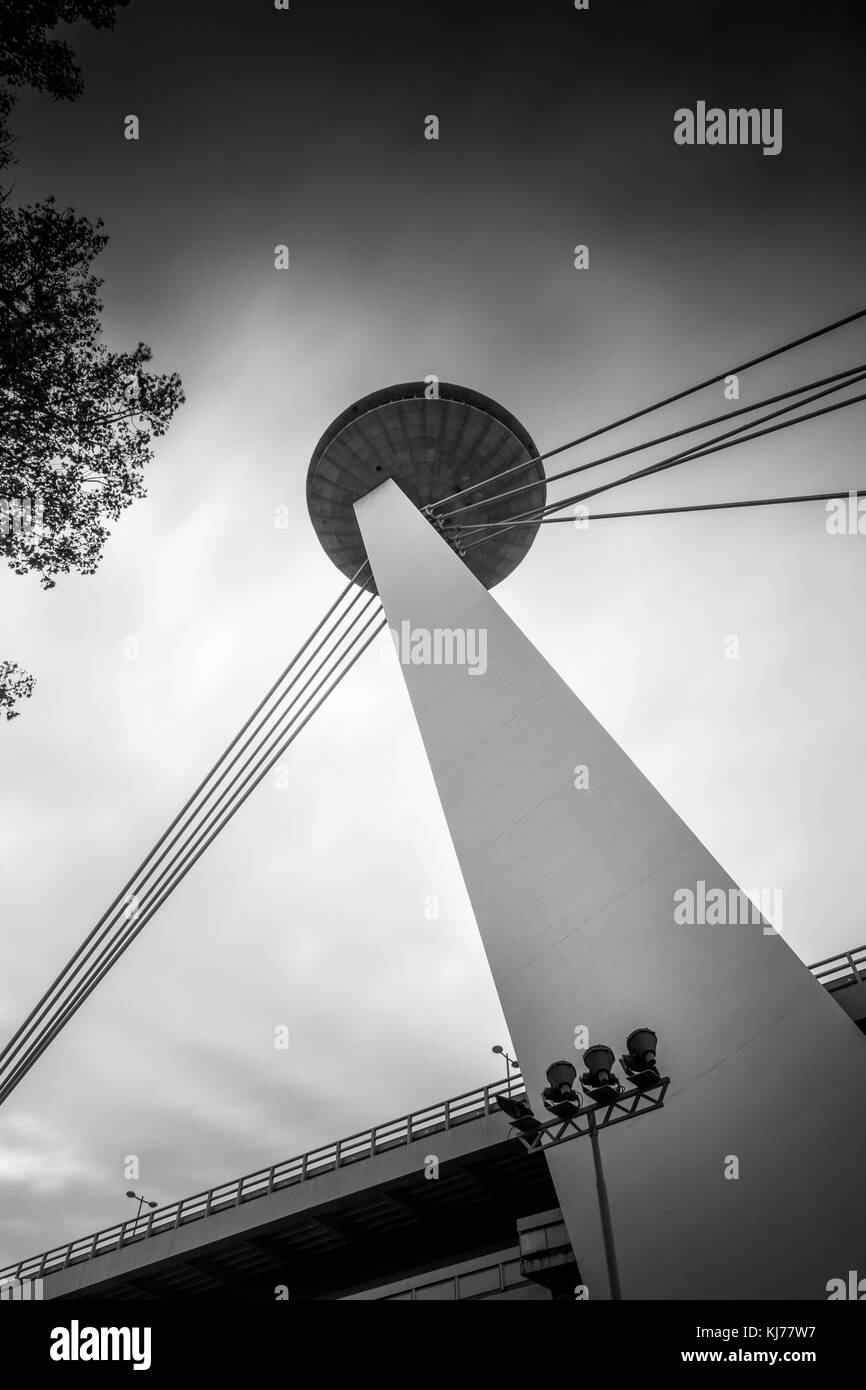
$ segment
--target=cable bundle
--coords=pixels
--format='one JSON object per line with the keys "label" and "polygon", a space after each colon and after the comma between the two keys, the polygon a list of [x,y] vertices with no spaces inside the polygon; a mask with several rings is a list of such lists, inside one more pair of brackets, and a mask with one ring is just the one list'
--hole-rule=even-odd
{"label": "cable bundle", "polygon": [[[365,561],[206,776],[0,1054],[0,1104],[10,1094],[250,795],[386,624],[384,618],[366,635],[382,613],[377,594],[369,595],[351,621],[346,621],[366,591],[359,588],[348,604],[344,601],[367,566]],[[373,604],[373,613],[358,629],[358,624]],[[324,628],[324,636],[311,647]]]}
{"label": "cable bundle", "polygon": [[[734,410],[692,424],[548,476],[548,484],[687,435],[697,433],[735,417],[751,415],[764,407],[786,401],[779,409],[745,422],[641,469],[601,485],[511,517],[504,523],[491,522],[476,524],[462,519],[476,508],[530,491],[537,483],[525,483],[475,501],[465,501],[469,493],[512,476],[533,465],[575,447],[702,390],[836,330],[866,316],[864,309],[707,379],[534,458],[528,459],[489,479],[467,486],[425,509],[462,554],[528,521],[550,522],[571,520],[550,515],[614,488],[676,466],[808,421],[866,400],[866,393],[843,399],[779,423],[767,423],[866,380],[866,362]],[[592,514],[590,519],[632,515],[646,515],[819,500],[848,496],[848,489],[832,492],[625,512]],[[447,506],[459,499],[459,506]]]}

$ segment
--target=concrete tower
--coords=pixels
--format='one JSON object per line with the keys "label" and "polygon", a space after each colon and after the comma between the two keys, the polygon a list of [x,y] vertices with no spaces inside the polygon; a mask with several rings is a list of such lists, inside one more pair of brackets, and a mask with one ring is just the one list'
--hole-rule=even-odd
{"label": "concrete tower", "polygon": [[[530,1098],[536,1106],[548,1063],[575,1053],[576,1029],[619,1050],[629,1030],[648,1024],[659,1033],[660,1061],[673,1080],[663,1111],[602,1133],[624,1299],[825,1299],[827,1281],[866,1266],[866,1210],[861,1197],[866,1150],[866,1040],[764,919],[744,923],[677,921],[684,890],[729,905],[739,891],[730,877],[500,607],[488,591],[516,566],[532,544],[537,526],[524,524],[460,557],[418,508],[538,455],[529,435],[507,411],[470,391],[443,383],[432,400],[418,382],[378,393],[352,406],[328,429],[313,457],[307,484],[312,519],[326,549],[344,573],[353,574],[366,555],[393,634],[399,634],[405,681]],[[546,1153],[589,1298],[609,1297],[589,1145],[578,1140]],[[475,519],[502,521],[545,500],[542,464],[533,461],[518,478],[538,485],[509,504],[495,503],[496,483],[471,495],[488,500]],[[458,635],[474,661],[436,661],[436,633]],[[405,645],[405,633],[427,635],[433,659],[413,661]],[[588,786],[574,785],[578,765],[588,768]]]}

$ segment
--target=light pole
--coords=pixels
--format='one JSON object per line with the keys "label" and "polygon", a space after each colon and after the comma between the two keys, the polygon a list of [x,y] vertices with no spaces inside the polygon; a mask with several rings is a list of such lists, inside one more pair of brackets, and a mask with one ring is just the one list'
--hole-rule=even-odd
{"label": "light pole", "polygon": [[528,1100],[497,1097],[497,1103],[510,1120],[519,1140],[529,1152],[538,1152],[579,1137],[589,1137],[592,1148],[599,1210],[607,1270],[612,1300],[620,1301],[622,1297],[610,1209],[599,1141],[599,1130],[662,1107],[671,1078],[661,1076],[656,1063],[657,1036],[651,1029],[641,1028],[630,1033],[620,1063],[632,1086],[626,1090],[613,1073],[614,1053],[607,1045],[595,1045],[584,1052],[585,1073],[580,1078],[581,1087],[591,1103],[585,1107],[582,1097],[573,1089],[578,1069],[568,1060],[553,1062],[546,1072],[548,1086],[541,1092],[544,1106],[555,1118],[545,1123],[536,1119]]}
{"label": "light pole", "polygon": [[622,1297],[612,1224],[598,1135],[598,1127],[594,1110],[588,1116],[589,1134],[593,1156],[596,1180],[596,1187],[609,1280],[612,1300],[620,1301]]}
{"label": "light pole", "polygon": [[136,1233],[138,1221],[140,1217],[141,1211],[144,1204],[148,1205],[152,1209],[157,1207],[157,1202],[148,1200],[141,1196],[139,1196],[132,1191],[128,1191],[126,1194],[127,1197],[138,1201],[139,1204],[133,1228],[133,1234]]}
{"label": "light pole", "polygon": [[516,1061],[510,1058],[504,1048],[499,1045],[494,1045],[491,1050],[495,1054],[504,1056],[506,1065],[507,1090],[510,1097],[511,1092],[511,1066],[515,1067],[515,1072],[519,1069]]}

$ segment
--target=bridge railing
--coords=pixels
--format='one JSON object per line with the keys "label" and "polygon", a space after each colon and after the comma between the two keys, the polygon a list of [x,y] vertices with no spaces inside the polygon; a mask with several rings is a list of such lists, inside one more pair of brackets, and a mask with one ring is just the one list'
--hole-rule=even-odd
{"label": "bridge railing", "polygon": [[323,1174],[485,1116],[495,1110],[495,1095],[512,1093],[515,1097],[525,1094],[520,1072],[512,1070],[510,1081],[495,1082],[313,1150],[299,1156],[220,1185],[25,1260],[0,1271],[0,1281],[36,1279],[113,1252],[264,1196],[286,1187],[308,1181]]}
{"label": "bridge railing", "polygon": [[810,968],[815,977],[830,991],[858,982],[866,983],[866,945],[815,963]]}

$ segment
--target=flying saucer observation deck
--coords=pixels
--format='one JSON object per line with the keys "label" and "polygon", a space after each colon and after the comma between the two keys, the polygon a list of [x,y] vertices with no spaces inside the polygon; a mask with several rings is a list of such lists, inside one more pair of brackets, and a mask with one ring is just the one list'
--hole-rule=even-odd
{"label": "flying saucer observation deck", "polygon": [[[307,478],[307,500],[311,519],[323,548],[343,574],[351,579],[367,557],[353,508],[355,502],[391,477],[419,510],[520,464],[528,464],[508,479],[472,489],[468,500],[484,503],[464,515],[467,524],[502,523],[545,504],[546,490],[544,469],[533,440],[517,419],[500,405],[470,389],[440,381],[437,396],[428,398],[424,381],[396,385],[364,397],[345,410],[324,433],[313,454]],[[540,522],[531,520],[475,546],[464,556],[467,566],[489,590],[516,569],[534,541]],[[533,482],[537,485],[515,497],[495,501],[496,494],[510,487]],[[375,593],[375,581],[368,575],[362,586]],[[469,532],[467,538],[473,540],[485,532]]]}

